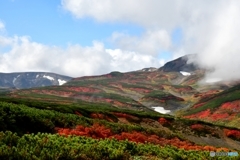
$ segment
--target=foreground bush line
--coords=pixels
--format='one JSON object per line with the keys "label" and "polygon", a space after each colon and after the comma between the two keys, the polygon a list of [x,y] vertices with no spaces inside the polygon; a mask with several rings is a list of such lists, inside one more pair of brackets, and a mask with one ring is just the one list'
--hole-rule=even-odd
{"label": "foreground bush line", "polygon": [[86,137],[76,136],[70,136],[66,137],[55,134],[40,133],[36,134],[26,134],[21,137],[14,133],[8,131],[6,132],[0,132],[0,159],[14,159],[18,160],[22,159],[31,160],[56,159],[63,159],[68,160],[72,159],[93,160],[100,160],[98,159],[107,160],[124,160],[133,159],[134,156],[149,156],[155,159],[195,159],[200,160],[209,159],[209,152],[201,151],[188,151],[180,149],[170,146],[166,146],[162,147],[158,145],[148,144],[138,144],[127,140],[121,141],[114,139],[94,139]]}

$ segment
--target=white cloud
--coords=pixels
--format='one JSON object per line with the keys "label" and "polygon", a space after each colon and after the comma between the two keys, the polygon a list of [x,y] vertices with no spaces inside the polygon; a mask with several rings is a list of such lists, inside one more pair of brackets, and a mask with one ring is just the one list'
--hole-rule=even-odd
{"label": "white cloud", "polygon": [[[181,5],[180,1],[176,1],[170,0],[167,1],[163,0],[130,0],[132,1],[126,0],[100,0],[102,1],[94,0],[62,0],[62,4],[63,8],[71,12],[75,17],[79,18],[88,17],[92,17],[98,21],[103,22],[116,21],[120,21],[137,23],[141,25],[145,25],[147,26],[151,25],[166,24],[169,26],[169,22],[173,22],[177,20],[180,15],[177,15],[179,9],[180,9]],[[158,14],[160,13],[166,13],[164,14]]]}
{"label": "white cloud", "polygon": [[6,46],[10,47],[10,50],[6,52],[0,54],[0,72],[39,71],[49,71],[71,76],[76,77],[87,75],[105,74],[110,72],[116,70],[123,72],[140,69],[145,67],[156,66],[160,65],[157,59],[156,59],[150,55],[139,54],[135,52],[126,51],[119,49],[106,49],[102,43],[98,42],[93,42],[93,46],[84,47],[77,45],[70,45],[64,49],[59,47],[53,46],[49,46],[31,41],[29,37],[24,36],[20,37],[17,36],[13,37],[5,37],[0,37],[0,42],[2,46]]}
{"label": "white cloud", "polygon": [[[134,37],[127,35],[115,34],[115,42],[117,46],[134,52],[135,51],[146,54],[147,51],[153,55],[160,49],[165,48],[175,53],[173,57],[177,57],[184,54],[199,53],[199,58],[198,62],[201,66],[215,68],[214,72],[208,74],[206,79],[218,78],[223,80],[236,79],[240,79],[240,74],[239,70],[240,66],[240,13],[240,1],[236,0],[220,0],[216,1],[200,0],[166,0],[130,0],[100,0],[62,0],[62,5],[64,9],[68,11],[77,18],[91,17],[97,21],[102,22],[129,23],[137,24],[145,27],[146,31],[141,37]],[[183,32],[183,38],[180,46],[175,47],[171,46],[171,42],[169,41],[169,37],[175,28],[181,28]]]}
{"label": "white cloud", "polygon": [[140,37],[127,35],[128,34],[118,33],[113,33],[112,38],[113,43],[118,47],[124,49],[134,51],[141,53],[154,55],[159,53],[159,51],[169,49],[171,45],[171,38],[167,31],[165,30],[151,30],[147,31],[141,36]]}

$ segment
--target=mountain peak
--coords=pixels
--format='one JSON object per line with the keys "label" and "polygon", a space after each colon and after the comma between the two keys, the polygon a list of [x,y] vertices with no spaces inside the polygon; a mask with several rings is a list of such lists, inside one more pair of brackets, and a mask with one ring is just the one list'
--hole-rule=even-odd
{"label": "mountain peak", "polygon": [[159,71],[170,72],[181,72],[179,71],[191,72],[196,70],[200,68],[195,64],[192,62],[191,62],[192,60],[197,58],[197,55],[195,54],[188,54],[190,55],[186,55],[178,58],[174,60],[168,62],[163,66],[158,69]]}

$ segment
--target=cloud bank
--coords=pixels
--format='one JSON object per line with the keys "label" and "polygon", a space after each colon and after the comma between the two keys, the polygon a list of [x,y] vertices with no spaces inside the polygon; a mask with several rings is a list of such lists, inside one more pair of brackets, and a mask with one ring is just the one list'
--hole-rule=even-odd
{"label": "cloud bank", "polygon": [[[203,67],[214,68],[213,72],[207,74],[206,80],[215,78],[225,80],[234,80],[240,78],[240,51],[240,1],[236,0],[222,0],[214,1],[200,0],[202,1],[194,0],[190,1],[184,0],[147,0],[133,0],[129,1],[125,0],[117,1],[119,0],[62,0],[62,5],[64,9],[68,11],[77,18],[81,18],[90,17],[99,22],[126,23],[132,23],[142,26],[146,29],[146,33],[141,37],[133,37],[129,35],[114,34],[113,37],[118,47],[133,51],[142,52],[146,54],[148,50],[150,55],[156,54],[159,50],[164,49],[173,53],[173,57],[180,56],[186,54],[198,53],[199,58],[196,63]],[[176,28],[180,28],[183,33],[182,39],[180,45],[173,45],[169,37]]]}
{"label": "cloud bank", "polygon": [[15,72],[36,71],[40,71],[53,72],[76,77],[88,75],[104,74],[115,70],[123,72],[140,69],[146,66],[159,66],[161,62],[152,56],[151,55],[141,54],[124,50],[118,49],[109,49],[105,48],[103,44],[99,42],[93,42],[93,46],[83,47],[77,44],[75,45],[70,45],[66,48],[63,48],[55,46],[49,46],[39,43],[31,41],[30,37],[22,36],[23,37],[16,36],[12,37],[0,36],[0,45],[3,49],[5,47],[10,49],[0,51],[0,70],[2,72]]}
{"label": "cloud bank", "polygon": [[[220,0],[216,1],[198,0],[167,0],[133,0],[129,1],[125,0],[62,0],[61,3],[62,8],[78,19],[89,17],[93,19],[98,23],[105,23],[120,24],[124,23],[138,25],[144,28],[145,31],[141,35],[135,36],[125,33],[115,32],[109,38],[115,48],[106,48],[102,42],[96,41],[90,46],[84,47],[79,44],[72,44],[65,48],[57,46],[51,46],[32,41],[30,36],[6,36],[7,29],[2,21],[0,21],[0,72],[29,71],[49,71],[72,76],[79,76],[101,74],[107,73],[116,70],[123,72],[141,69],[147,67],[160,67],[167,60],[157,58],[159,54],[164,51],[172,53],[171,57],[174,58],[187,54],[198,53],[198,59],[195,63],[203,67],[210,68],[214,68],[214,71],[207,73],[206,80],[213,79],[231,80],[240,79],[240,73],[238,70],[240,66],[240,1],[236,0]],[[182,33],[179,43],[175,45],[173,33],[178,28]]]}

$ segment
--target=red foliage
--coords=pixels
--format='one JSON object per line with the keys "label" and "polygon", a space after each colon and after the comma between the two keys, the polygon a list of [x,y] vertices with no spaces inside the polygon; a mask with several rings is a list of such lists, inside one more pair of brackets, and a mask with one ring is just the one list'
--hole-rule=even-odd
{"label": "red foliage", "polygon": [[117,112],[116,112],[112,113],[112,114],[118,117],[130,119],[134,119],[138,118],[129,114]]}
{"label": "red foliage", "polygon": [[112,136],[112,138],[115,138],[119,140],[123,140],[128,139],[130,141],[136,142],[139,143],[143,143],[147,141],[148,137],[145,135],[141,133],[137,132],[130,133],[126,132],[122,132],[121,134]]}
{"label": "red foliage", "polygon": [[[123,132],[119,134],[113,134],[110,129],[109,129],[102,125],[96,124],[92,125],[94,126],[88,127],[84,127],[80,125],[76,126],[76,128],[75,129],[63,128],[56,128],[56,130],[59,134],[67,137],[69,135],[85,136],[90,137],[97,139],[101,138],[105,139],[106,138],[114,138],[118,140],[124,140],[128,139],[130,141],[140,143],[145,143],[149,142],[155,144],[161,145],[162,146],[166,145],[170,145],[174,146],[178,148],[182,148],[186,150],[199,150],[216,151],[220,149],[210,146],[199,146],[192,143],[188,141],[184,141],[177,138],[177,137],[170,139],[168,139],[162,138],[156,135],[149,135],[139,132],[133,131],[135,132],[130,133],[126,132]],[[228,151],[228,149],[224,148],[220,148],[223,150]]]}
{"label": "red foliage", "polygon": [[192,126],[191,124],[191,129],[199,131],[203,131],[205,128],[203,125],[199,124],[193,124]]}
{"label": "red foliage", "polygon": [[90,117],[96,119],[104,119],[105,116],[103,114],[97,113],[91,113]]}
{"label": "red foliage", "polygon": [[216,121],[220,119],[224,120],[225,119],[229,117],[229,114],[227,113],[218,113],[216,112],[211,115],[211,119],[214,121]]}
{"label": "red foliage", "polygon": [[240,100],[235,100],[237,101],[227,102],[221,105],[220,109],[227,110],[227,111],[236,112],[234,113],[240,112]]}
{"label": "red foliage", "polygon": [[71,129],[59,128],[56,129],[59,134],[62,135],[71,135],[84,136],[98,138],[106,138],[112,135],[112,133],[110,129],[105,128],[105,127],[98,124],[94,124],[93,126],[89,127],[85,127],[78,125],[75,129]]}
{"label": "red foliage", "polygon": [[224,132],[227,137],[232,137],[240,140],[240,131],[236,130],[232,130],[224,129]]}
{"label": "red foliage", "polygon": [[193,108],[197,108],[202,106],[206,103],[201,103],[194,105]]}
{"label": "red foliage", "polygon": [[206,110],[192,115],[186,116],[184,117],[187,118],[196,118],[201,119],[202,118],[206,118],[210,117],[211,113],[210,109],[208,109]]}
{"label": "red foliage", "polygon": [[170,123],[164,118],[162,117],[158,119],[158,122],[162,125],[166,125]]}
{"label": "red foliage", "polygon": [[151,90],[142,88],[127,88],[136,92],[145,93],[150,93]]}

